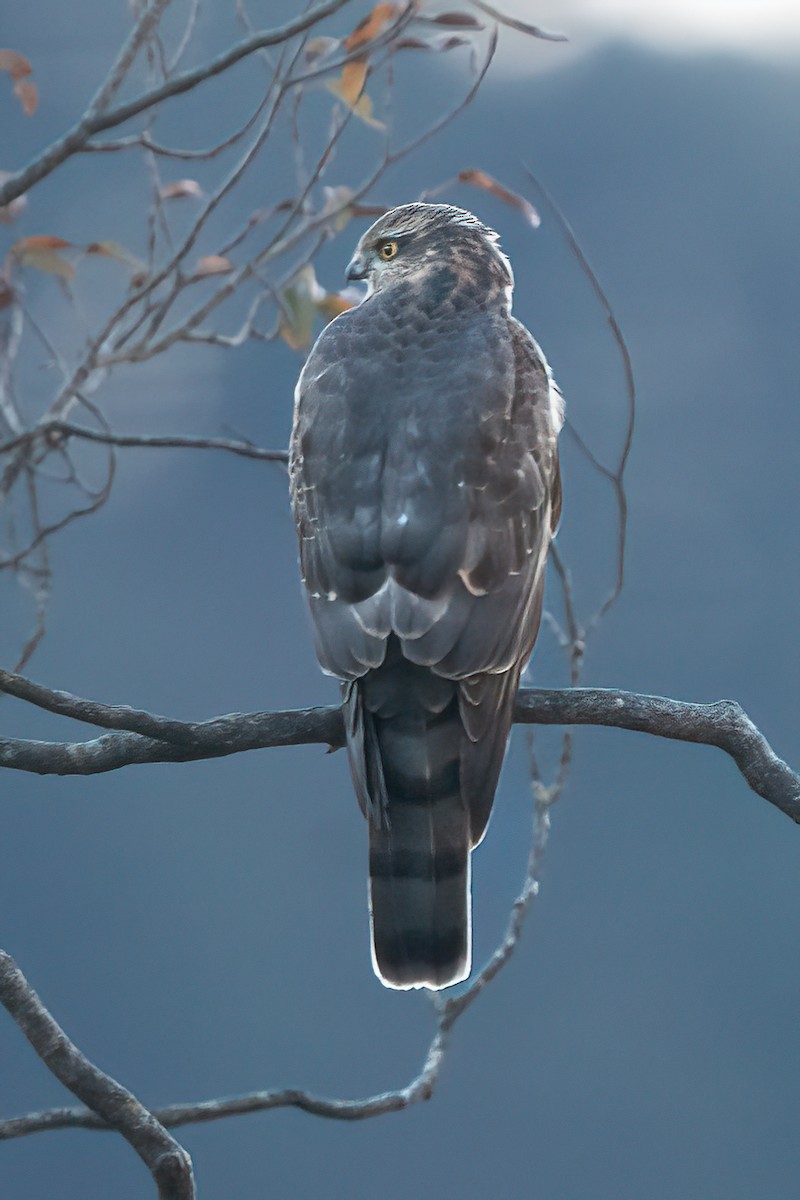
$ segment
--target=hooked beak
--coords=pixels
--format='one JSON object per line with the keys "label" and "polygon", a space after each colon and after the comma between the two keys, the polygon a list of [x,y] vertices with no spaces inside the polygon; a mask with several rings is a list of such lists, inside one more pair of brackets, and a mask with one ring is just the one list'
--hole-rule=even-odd
{"label": "hooked beak", "polygon": [[349,281],[361,281],[366,279],[368,275],[368,266],[364,255],[358,251],[349,262],[346,272],[346,279]]}

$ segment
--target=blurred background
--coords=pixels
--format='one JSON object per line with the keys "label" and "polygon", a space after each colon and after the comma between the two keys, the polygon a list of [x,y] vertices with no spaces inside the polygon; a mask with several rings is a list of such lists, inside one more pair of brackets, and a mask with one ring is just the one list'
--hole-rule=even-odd
{"label": "blurred background", "polygon": [[[798,765],[800,553],[798,271],[800,191],[800,15],[790,3],[516,2],[504,11],[569,35],[569,45],[547,44],[502,28],[498,56],[475,102],[448,129],[386,175],[366,199],[377,206],[407,202],[466,168],[480,168],[531,196],[524,161],[556,196],[607,291],[632,352],[638,387],[637,433],[628,476],[630,526],[626,590],[590,640],[583,682],[703,701],[737,698],[782,755]],[[800,833],[748,787],[720,752],[606,729],[577,731],[574,770],[554,815],[541,892],[514,960],[459,1023],[432,1103],[351,1126],[284,1110],[182,1129],[205,1198],[535,1197],[539,1200],[793,1200],[799,1183]],[[0,939],[79,1047],[151,1106],[286,1085],[349,1098],[403,1085],[419,1070],[434,1023],[426,997],[383,990],[369,966],[365,835],[342,755],[305,746],[198,764],[135,767],[90,779],[1,776]],[[301,599],[284,470],[209,452],[120,450],[117,481],[106,506],[54,537],[48,631],[26,672],[51,687],[184,718],[335,702],[336,686],[318,673]],[[547,209],[538,230],[491,195],[454,184],[440,198],[471,208],[500,231],[517,276],[515,310],[545,348],[578,429],[606,460],[621,443],[625,400],[619,355],[587,282]],[[111,376],[101,396],[112,427],[125,431],[238,435],[270,448],[286,446],[300,353],[284,343],[186,347]],[[6,11],[2,39],[32,60],[42,101],[30,121],[1,93],[0,169],[15,170],[78,116],[130,27],[125,5],[43,2]],[[31,192],[26,210],[0,241],[44,233],[80,243],[110,239],[143,254],[149,181],[139,155],[77,156]],[[118,1137],[71,1130],[5,1143],[0,1151],[1,1195],[28,1200],[144,1197],[152,1186],[136,1157]],[[474,859],[476,960],[483,961],[500,937],[526,861],[532,806],[523,735],[515,733],[488,836]],[[559,543],[574,575],[578,609],[588,616],[613,583],[613,503],[601,481],[565,438],[565,515]],[[261,77],[253,61],[164,111],[165,141],[204,146],[236,123]],[[407,56],[398,73],[395,122],[410,133],[465,87],[467,54]],[[71,1103],[7,1018],[0,1021],[0,1114]],[[263,155],[240,192],[238,218],[293,189],[290,143]],[[26,301],[68,357],[81,341],[53,277],[29,272]],[[12,667],[33,624],[30,600],[7,575],[0,579],[0,661]],[[59,739],[89,737],[86,728],[5,699],[0,706],[4,734]],[[92,328],[118,297],[119,263],[82,264],[77,287]],[[192,61],[203,62],[239,37],[233,5],[201,6]],[[362,177],[381,134],[362,122],[325,174],[330,187]],[[335,291],[365,221],[353,221],[315,259],[320,284]],[[41,356],[26,367],[24,397],[33,412],[53,394],[53,373]],[[531,682],[559,687],[565,670],[554,639],[543,635]],[[256,27],[277,23],[293,8],[264,0],[249,9]],[[328,31],[342,36],[370,6],[350,7]],[[334,99],[314,96],[322,129]],[[198,172],[168,162],[166,180]]]}

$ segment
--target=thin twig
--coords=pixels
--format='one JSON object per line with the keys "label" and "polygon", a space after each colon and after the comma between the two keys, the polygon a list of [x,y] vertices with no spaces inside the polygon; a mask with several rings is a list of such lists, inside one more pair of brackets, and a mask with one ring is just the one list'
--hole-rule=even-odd
{"label": "thin twig", "polygon": [[288,451],[265,449],[244,441],[219,438],[206,438],[183,435],[133,435],[92,429],[66,421],[55,420],[47,422],[0,446],[0,455],[25,444],[40,440],[47,442],[58,437],[66,439],[72,437],[97,443],[120,447],[165,448],[178,448],[220,450],[242,457],[264,461],[284,463],[288,461]]}
{"label": "thin twig", "polygon": [[122,124],[168,99],[188,92],[207,80],[227,70],[238,62],[264,47],[282,43],[307,30],[345,6],[351,0],[329,0],[315,8],[275,29],[261,31],[237,44],[210,62],[175,76],[124,104],[106,111],[90,108],[73,128],[37,156],[29,165],[6,180],[0,187],[0,208],[5,206],[50,174],[68,158],[82,150],[90,138],[99,133]]}
{"label": "thin twig", "polygon": [[623,365],[627,406],[625,433],[615,472],[599,465],[575,429],[571,430],[578,444],[604,476],[610,480],[614,489],[618,515],[617,560],[617,574],[614,586],[596,613],[587,624],[592,627],[601,619],[621,594],[624,582],[628,506],[624,483],[624,476],[631,451],[635,427],[636,405],[636,389],[631,356],[623,333],[606,294],[587,258],[567,218],[549,191],[527,164],[523,163],[523,169],[556,219],[581,269],[590,283],[603,311],[619,350]]}

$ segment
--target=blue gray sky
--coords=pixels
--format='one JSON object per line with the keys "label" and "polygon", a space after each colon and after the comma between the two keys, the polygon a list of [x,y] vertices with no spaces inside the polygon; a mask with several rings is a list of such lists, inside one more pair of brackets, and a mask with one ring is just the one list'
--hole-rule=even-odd
{"label": "blue gray sky", "polygon": [[[571,782],[555,813],[541,894],[515,959],[459,1026],[434,1101],[411,1111],[349,1127],[286,1111],[184,1130],[204,1198],[403,1199],[411,1195],[549,1200],[794,1200],[798,1187],[800,840],[789,820],[752,794],[721,753],[614,731],[580,730]],[[795,63],[751,34],[711,41],[687,31],[720,28],[718,5],[666,6],[574,5],[545,4],[528,18],[570,30],[582,49],[558,71],[540,69],[550,46],[497,71],[473,107],[442,139],[379,185],[375,203],[401,203],[465,166],[479,166],[521,189],[524,158],[558,198],[609,293],[632,350],[639,388],[638,428],[628,482],[631,518],[626,592],[591,641],[584,682],[704,700],[736,697],[788,759],[799,760],[796,613],[800,587],[797,218],[800,207],[800,83]],[[366,836],[342,759],[309,746],[202,764],[137,768],[89,779],[1,778],[0,937],[69,1032],[94,1059],[152,1105],[282,1085],[353,1097],[405,1083],[418,1069],[433,1025],[425,997],[384,991],[370,971],[366,907]],[[190,719],[230,711],[332,702],[336,689],[317,672],[300,595],[285,480],[280,470],[206,455],[128,452],[109,506],[53,543],[55,585],[48,635],[29,672],[49,685]],[[448,194],[498,227],[517,274],[516,310],[546,349],[577,425],[604,453],[618,441],[623,400],[620,362],[587,285],[551,219],[534,233],[513,210],[465,187]],[[219,434],[231,427],[265,445],[286,444],[298,355],[253,343],[238,351],[179,354],[112,382],[108,410],[117,427]],[[139,1200],[151,1184],[121,1140],[67,1131],[5,1144],[0,1151],[4,1197]],[[82,25],[60,8],[9,12],[4,39],[34,59],[44,92],[38,136],[52,136],[79,106],[121,34],[124,14],[86,6]],[[34,192],[22,226],[1,237],[49,231],[77,241],[131,231],[141,200],[130,168],[90,159],[71,165]],[[496,944],[523,871],[531,812],[524,745],[514,738],[489,834],[474,859],[476,957]],[[567,443],[562,541],[585,612],[605,592],[611,571],[609,509],[596,481]],[[0,1024],[0,1108],[4,1116],[68,1100],[8,1020]],[[785,49],[798,32],[788,5],[726,5],[727,29],[766,25]],[[83,736],[83,728],[3,702],[3,729],[32,737]],[[18,165],[38,143],[29,127],[4,115],[2,168]],[[360,228],[353,225],[319,259],[319,279],[337,287]],[[27,617],[7,589],[0,641],[7,662]],[[189,134],[235,101],[218,95],[182,111]],[[560,683],[559,655],[545,642],[533,663],[534,683]],[[342,183],[357,163],[357,147],[340,158],[330,182]],[[284,163],[263,162],[263,189],[279,186]],[[45,278],[31,292],[47,308]]]}

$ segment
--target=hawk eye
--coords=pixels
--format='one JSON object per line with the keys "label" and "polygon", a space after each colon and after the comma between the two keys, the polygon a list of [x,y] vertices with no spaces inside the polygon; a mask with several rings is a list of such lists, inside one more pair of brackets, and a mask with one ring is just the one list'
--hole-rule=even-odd
{"label": "hawk eye", "polygon": [[398,251],[398,242],[391,239],[380,244],[378,248],[378,254],[384,261],[388,261],[395,257]]}

